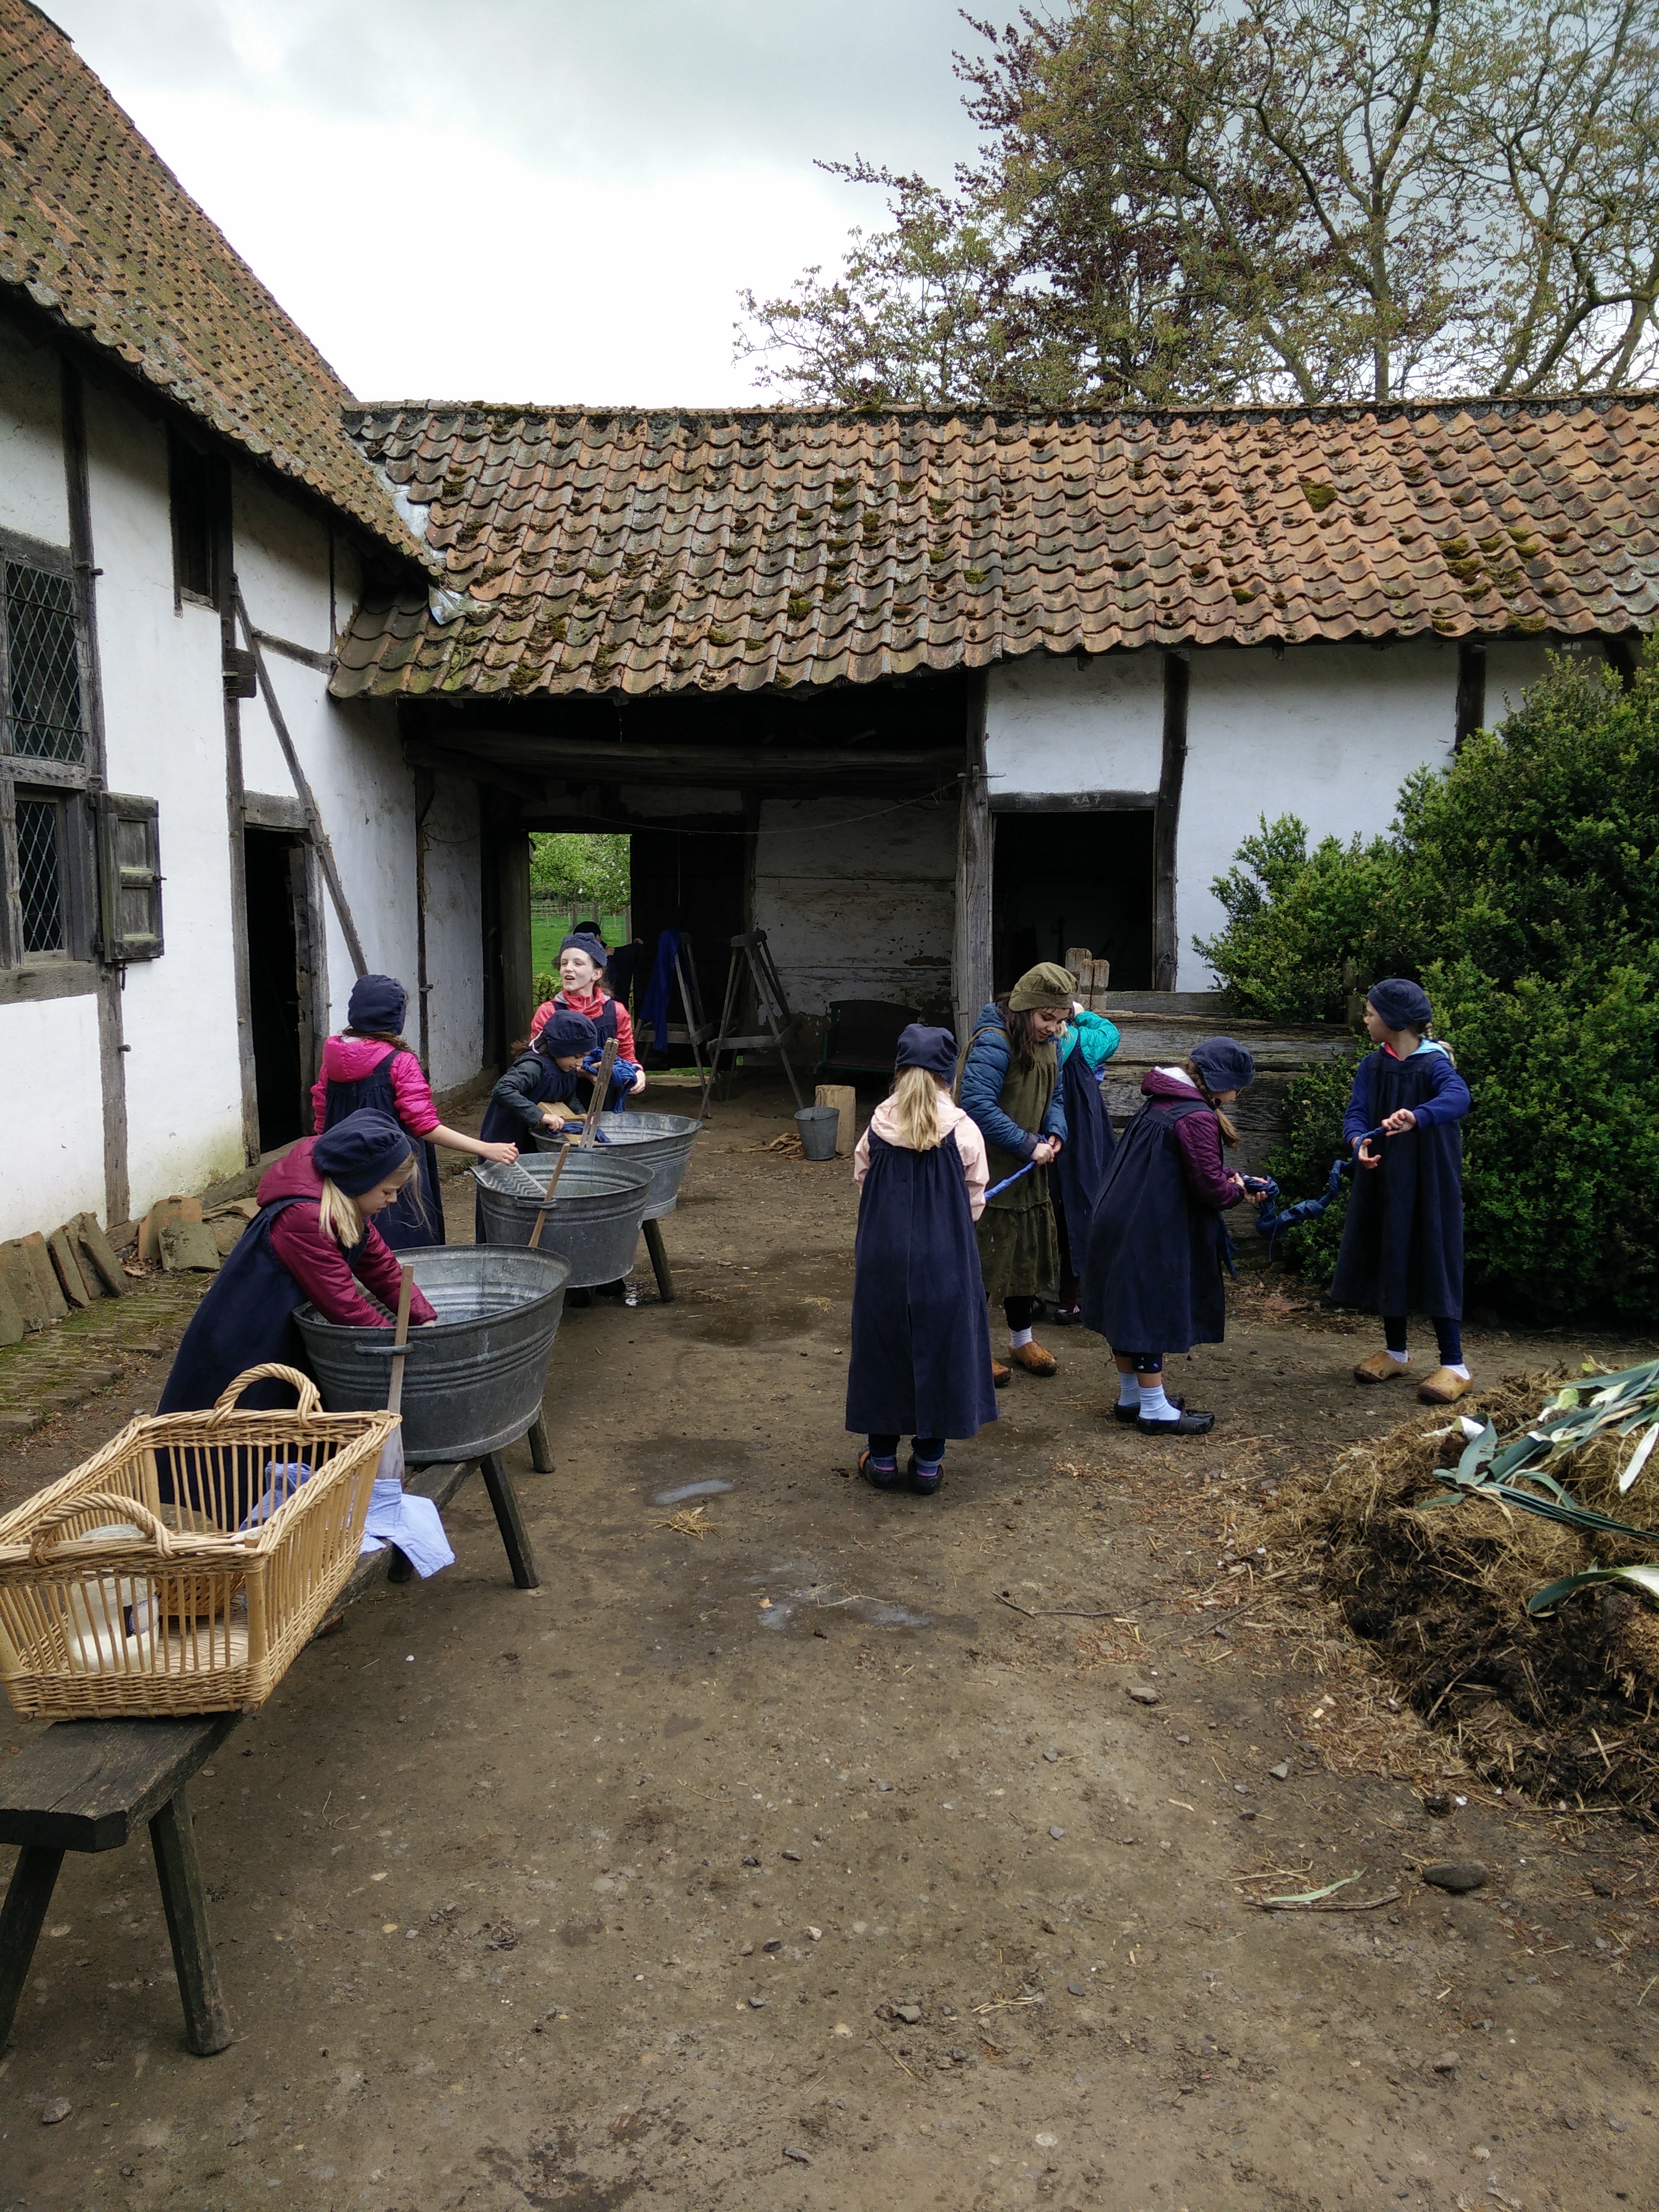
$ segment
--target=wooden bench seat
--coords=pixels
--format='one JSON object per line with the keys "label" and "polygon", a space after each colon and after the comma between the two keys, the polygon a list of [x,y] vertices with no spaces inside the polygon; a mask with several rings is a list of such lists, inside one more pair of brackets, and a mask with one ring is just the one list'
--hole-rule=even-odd
{"label": "wooden bench seat", "polygon": [[[65,1852],[98,1853],[121,1848],[149,1827],[185,2017],[186,2046],[195,2055],[210,2056],[228,2047],[233,2035],[213,1947],[187,1793],[189,1782],[246,1717],[233,1711],[192,1717],[58,1722],[0,1768],[0,1841],[20,1850],[0,1915],[0,2049],[7,2041]],[[448,1462],[408,1472],[404,1491],[446,1505],[476,1464],[480,1467],[517,1587],[537,1589],[538,1577],[513,1478],[496,1453],[480,1462]],[[392,1546],[359,1559],[337,1603],[343,1609],[387,1578],[407,1579],[413,1571]],[[550,1464],[544,1434],[532,1437],[532,1455],[539,1469]]]}

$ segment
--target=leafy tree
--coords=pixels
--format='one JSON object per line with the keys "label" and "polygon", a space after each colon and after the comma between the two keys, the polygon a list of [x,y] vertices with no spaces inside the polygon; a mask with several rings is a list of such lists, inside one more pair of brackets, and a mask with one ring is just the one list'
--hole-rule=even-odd
{"label": "leafy tree", "polygon": [[833,172],[889,191],[890,228],[859,233],[837,276],[808,270],[790,295],[744,304],[753,325],[739,349],[768,355],[769,379],[819,402],[982,400],[1029,406],[1374,398],[1478,386],[1504,393],[1629,386],[1659,361],[1659,36],[1647,0],[1072,0],[1054,15],[1029,9],[1004,28],[969,18],[982,44],[957,63],[983,149],[949,195],[863,161]]}
{"label": "leafy tree", "polygon": [[625,834],[565,833],[532,833],[531,889],[611,912],[627,908],[630,899],[630,841]]}

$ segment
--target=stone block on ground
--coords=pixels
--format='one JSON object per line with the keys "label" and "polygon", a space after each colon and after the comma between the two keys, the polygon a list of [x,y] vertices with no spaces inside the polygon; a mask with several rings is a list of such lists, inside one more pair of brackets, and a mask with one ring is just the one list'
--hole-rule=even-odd
{"label": "stone block on ground", "polygon": [[160,1235],[164,1224],[172,1221],[202,1223],[204,1212],[198,1197],[174,1195],[155,1202],[138,1229],[138,1253],[141,1259],[150,1262],[161,1258]]}
{"label": "stone block on ground", "polygon": [[25,1330],[34,1331],[45,1326],[47,1316],[31,1263],[20,1242],[13,1241],[0,1244],[0,1279],[21,1316]]}
{"label": "stone block on ground", "polygon": [[43,1235],[36,1231],[19,1241],[30,1265],[48,1320],[62,1319],[70,1309],[62,1291]]}
{"label": "stone block on ground", "polygon": [[21,1309],[11,1289],[9,1279],[4,1273],[0,1273],[0,1346],[20,1342],[27,1332]]}
{"label": "stone block on ground", "polygon": [[246,1219],[238,1212],[233,1211],[218,1216],[207,1224],[221,1257],[227,1256],[235,1247],[246,1226]]}
{"label": "stone block on ground", "polygon": [[80,1255],[83,1255],[82,1273],[84,1277],[89,1266],[108,1296],[125,1297],[131,1286],[113,1248],[94,1214],[87,1212],[79,1216],[72,1228]]}
{"label": "stone block on ground", "polygon": [[192,1219],[175,1218],[162,1222],[159,1231],[159,1254],[162,1269],[168,1273],[191,1271],[216,1272],[222,1259],[213,1232],[201,1219]]}
{"label": "stone block on ground", "polygon": [[47,1237],[47,1247],[58,1279],[69,1306],[78,1309],[88,1306],[99,1293],[95,1289],[89,1289],[82,1275],[68,1227],[61,1227]]}

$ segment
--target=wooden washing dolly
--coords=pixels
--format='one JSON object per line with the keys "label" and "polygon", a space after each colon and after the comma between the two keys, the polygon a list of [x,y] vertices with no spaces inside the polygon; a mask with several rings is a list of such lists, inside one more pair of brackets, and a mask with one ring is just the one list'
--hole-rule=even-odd
{"label": "wooden washing dolly", "polygon": [[[0,1765],[0,1844],[16,1845],[19,1854],[0,1915],[0,2049],[7,2042],[65,1851],[101,1853],[124,1846],[149,1827],[185,2017],[186,2047],[198,2057],[227,2049],[233,2035],[208,1922],[205,1893],[187,1798],[188,1783],[246,1716],[228,1712],[181,1717],[58,1721],[19,1755]],[[478,1460],[432,1465],[405,1474],[404,1492],[446,1505],[476,1464],[482,1471],[516,1586],[528,1590],[540,1586],[513,1477],[496,1453]],[[360,1559],[337,1602],[352,1604],[385,1579],[406,1580],[413,1571],[393,1546]]]}

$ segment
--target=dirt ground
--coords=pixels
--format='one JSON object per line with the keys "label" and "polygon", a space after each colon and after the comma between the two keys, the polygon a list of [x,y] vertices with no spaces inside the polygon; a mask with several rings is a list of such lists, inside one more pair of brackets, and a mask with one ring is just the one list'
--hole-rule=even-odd
{"label": "dirt ground", "polygon": [[[1227,1343],[1180,1363],[1171,1384],[1220,1416],[1212,1438],[1155,1444],[1115,1425],[1098,1340],[1054,1331],[1058,1379],[1013,1378],[997,1426],[951,1452],[940,1498],[881,1497],[856,1483],[842,1418],[854,1201],[848,1166],[786,1162],[747,1149],[787,1126],[782,1093],[758,1090],[716,1111],[666,1231],[679,1293],[568,1313],[549,1376],[556,1473],[514,1456],[544,1585],[518,1594],[476,1480],[447,1514],[459,1563],[431,1583],[385,1589],[304,1656],[191,1790],[236,2043],[213,2060],[188,2057],[149,1856],[70,1858],[0,2073],[0,2207],[37,2212],[278,2204],[379,2212],[581,2212],[1110,2206],[1116,2212],[1297,2212],[1334,2207],[1659,2208],[1655,1847],[1620,1818],[1509,1806],[1405,1712],[1295,1569],[1256,1553],[1255,1515],[1276,1483],[1409,1410],[1348,1377],[1369,1337],[1247,1284]],[[80,1457],[161,1386],[153,1358],[4,1455],[8,1501]],[[1625,1346],[1491,1328],[1468,1336],[1479,1375]],[[1483,1860],[1486,1885],[1460,1898],[1423,1885],[1419,1866],[1446,1856]],[[1268,1911],[1254,1902],[1356,1876],[1324,1911]]]}

